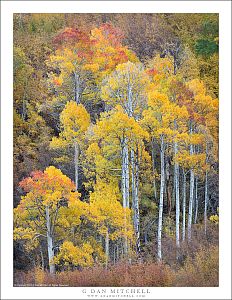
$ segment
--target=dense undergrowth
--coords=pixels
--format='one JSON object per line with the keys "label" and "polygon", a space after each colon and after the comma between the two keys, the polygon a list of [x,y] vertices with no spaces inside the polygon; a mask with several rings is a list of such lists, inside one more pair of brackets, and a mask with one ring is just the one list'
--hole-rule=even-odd
{"label": "dense undergrowth", "polygon": [[211,287],[218,286],[219,270],[219,261],[218,257],[219,253],[218,246],[211,245],[213,246],[202,248],[195,253],[195,255],[186,257],[183,265],[169,265],[164,263],[152,262],[131,264],[121,263],[109,266],[107,270],[104,267],[96,266],[92,268],[87,268],[80,271],[65,271],[52,275],[38,267],[27,272],[16,271],[14,281],[15,286],[73,286],[77,287],[84,286],[100,287],[101,286],[113,286],[118,287],[135,286],[166,287],[171,286],[186,287]]}

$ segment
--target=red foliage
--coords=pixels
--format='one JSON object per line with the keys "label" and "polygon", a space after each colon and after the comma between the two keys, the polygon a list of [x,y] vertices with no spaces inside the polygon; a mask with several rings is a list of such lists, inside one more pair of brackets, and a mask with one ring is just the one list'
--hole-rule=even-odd
{"label": "red foliage", "polygon": [[69,187],[70,189],[74,189],[75,187],[74,183],[67,177],[65,180],[63,177],[54,175],[55,176],[49,176],[46,172],[38,171],[33,171],[30,177],[24,178],[19,184],[20,187],[26,192],[35,191],[40,193],[40,195],[44,195],[45,194],[47,189],[52,188],[56,185],[65,187]]}
{"label": "red foliage", "polygon": [[120,29],[113,26],[113,25],[109,23],[105,23],[101,25],[99,29],[102,31],[106,39],[111,41],[112,45],[117,46],[121,43],[124,37],[123,33]]}
{"label": "red foliage", "polygon": [[189,118],[191,121],[194,120],[194,110],[193,106],[192,101],[187,101],[186,100],[185,105],[187,109],[189,114]]}
{"label": "red foliage", "polygon": [[186,101],[191,100],[192,100],[194,95],[193,94],[182,81],[172,80],[170,87],[170,89],[171,93],[176,95],[176,98],[177,104],[181,105],[185,105]]}
{"label": "red foliage", "polygon": [[127,61],[128,59],[128,57],[125,51],[123,50],[119,50],[118,55],[119,53],[119,57],[120,63],[123,62]]}
{"label": "red foliage", "polygon": [[156,75],[157,73],[158,75],[158,71],[156,69],[152,68],[153,69],[149,69],[146,71],[147,75],[152,76]]}
{"label": "red foliage", "polygon": [[58,47],[64,44],[74,44],[78,42],[89,43],[90,43],[90,41],[89,36],[85,33],[75,28],[65,28],[62,32],[56,35],[53,40],[53,43]]}
{"label": "red foliage", "polygon": [[35,190],[40,191],[40,193],[41,195],[45,193],[43,186],[44,179],[45,175],[40,171],[35,171],[31,173],[31,177],[28,177],[22,180],[19,184],[19,185],[25,192],[29,192]]}

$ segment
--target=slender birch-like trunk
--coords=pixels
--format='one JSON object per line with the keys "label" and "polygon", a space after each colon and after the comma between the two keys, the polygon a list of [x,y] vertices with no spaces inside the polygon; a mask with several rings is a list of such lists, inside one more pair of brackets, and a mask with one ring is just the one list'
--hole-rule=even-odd
{"label": "slender birch-like trunk", "polygon": [[127,102],[128,107],[127,112],[129,117],[132,117],[134,112],[133,107],[133,101],[132,88],[130,84],[128,84],[128,104]]}
{"label": "slender birch-like trunk", "polygon": [[131,188],[132,208],[134,211],[135,207],[135,153],[134,149],[131,149]]}
{"label": "slender birch-like trunk", "polygon": [[130,180],[129,175],[129,156],[128,145],[128,141],[126,138],[125,151],[125,178],[126,194],[126,207],[129,208],[130,189],[129,184]]}
{"label": "slender birch-like trunk", "polygon": [[80,80],[79,76],[75,71],[74,73],[74,94],[75,102],[78,104],[80,104]]}
{"label": "slender birch-like trunk", "polygon": [[157,199],[157,190],[156,186],[155,171],[155,146],[154,148],[155,144],[154,146],[155,142],[154,144],[154,138],[152,138],[151,146],[152,150],[151,148],[152,152],[152,163],[153,177],[154,177],[153,182],[154,196],[156,202]]}
{"label": "slender birch-like trunk", "polygon": [[189,204],[188,221],[188,239],[190,242],[191,238],[192,221],[193,204],[194,187],[194,173],[192,169],[190,171],[190,193]]}
{"label": "slender birch-like trunk", "polygon": [[135,167],[135,224],[136,242],[136,250],[137,254],[140,254],[141,250],[140,241],[140,222],[139,203],[139,156],[138,145],[136,150]]}
{"label": "slender birch-like trunk", "polygon": [[[128,142],[127,138],[123,138],[121,142],[122,150],[122,192],[123,204],[123,208],[125,208],[129,207],[129,159],[128,146]],[[125,235],[124,242],[124,250],[126,257],[128,253],[128,243],[127,238]],[[126,229],[127,222],[126,213],[124,216],[124,225]]]}
{"label": "slender birch-like trunk", "polygon": [[123,207],[129,207],[129,159],[128,146],[128,142],[127,138],[124,138],[122,141],[122,189],[123,203]]}
{"label": "slender birch-like trunk", "polygon": [[[192,220],[193,210],[194,191],[194,173],[193,169],[190,169],[190,190],[189,203],[188,220],[188,240],[191,241]],[[193,146],[191,143],[190,148],[190,155],[193,155]],[[190,130],[190,134],[192,134],[192,126],[191,124]]]}
{"label": "slender birch-like trunk", "polygon": [[[178,249],[180,247],[179,234],[179,225],[180,211],[179,194],[179,165],[175,160],[174,167],[174,176],[175,190],[176,214],[176,245]],[[174,153],[175,157],[176,157],[178,150],[178,145],[176,141],[174,143]]]}
{"label": "slender birch-like trunk", "polygon": [[75,183],[76,191],[78,190],[79,186],[79,169],[78,171],[79,167],[79,146],[77,142],[74,142],[74,158],[75,174]]}
{"label": "slender birch-like trunk", "polygon": [[197,222],[198,214],[198,179],[196,176],[195,183],[195,211],[194,224],[198,223]]}
{"label": "slender birch-like trunk", "polygon": [[167,199],[168,215],[170,216],[172,208],[172,197],[171,188],[170,171],[170,165],[168,157],[167,156],[165,160],[166,162],[165,166],[166,178],[166,193]]}
{"label": "slender birch-like trunk", "polygon": [[135,180],[136,175],[135,172],[135,153],[133,147],[131,150],[131,186],[132,202],[133,219],[134,228],[135,236],[136,234],[136,215],[135,208],[136,206],[135,201],[136,203],[135,195],[136,191],[134,190],[136,189]]}
{"label": "slender birch-like trunk", "polygon": [[[134,212],[135,206],[135,157],[134,157],[135,155],[133,147],[131,150],[131,184],[132,200],[132,209]],[[133,216],[135,220],[135,213]]]}
{"label": "slender birch-like trunk", "polygon": [[183,221],[181,222],[183,222],[182,227],[182,241],[185,241],[185,237],[186,225],[186,174],[184,170],[183,171],[183,194],[182,211],[182,217]]}
{"label": "slender birch-like trunk", "polygon": [[[130,191],[129,186],[130,182],[129,173],[129,155],[128,144],[128,140],[126,137],[125,144],[125,176],[126,192],[126,196],[127,198],[126,203],[126,207],[130,208],[129,207],[129,195]],[[132,87],[130,83],[130,77],[128,73],[128,82],[127,95],[128,99],[127,100],[127,113],[129,117],[132,117],[133,115],[133,102]],[[135,185],[134,176],[134,174],[132,174],[132,185]],[[133,151],[134,151],[132,148],[131,153],[131,159],[134,159],[134,155]],[[132,199],[133,197],[133,193],[136,187],[132,186]],[[132,207],[133,205],[133,199],[132,201]]]}
{"label": "slender birch-like trunk", "polygon": [[53,242],[53,238],[51,230],[51,224],[50,217],[49,208],[47,205],[45,209],[46,213],[46,218],[47,236],[47,243],[48,251],[49,267],[50,273],[53,274],[55,273],[55,264],[53,263],[54,255]]}
{"label": "slender birch-like trunk", "polygon": [[[140,227],[139,206],[139,157],[138,144],[136,148],[136,154],[133,148],[131,150],[131,179],[132,199],[133,219],[134,227],[136,242],[136,252],[139,256],[141,250],[140,247]],[[133,98],[132,87],[130,83],[130,79],[128,76],[128,115],[129,117],[133,117],[134,110],[133,107]],[[129,156],[127,161],[128,165],[128,172],[129,170]],[[128,174],[128,191],[129,189],[129,172]],[[129,197],[128,200],[127,207],[129,207]]]}
{"label": "slender birch-like trunk", "polygon": [[165,175],[165,167],[164,156],[165,158],[164,152],[165,150],[164,137],[162,134],[160,138],[161,142],[160,154],[161,158],[161,174],[160,193],[159,211],[158,228],[158,260],[162,260],[162,244],[161,246],[162,240],[162,230],[163,212],[163,201],[164,193]]}
{"label": "slender birch-like trunk", "polygon": [[126,191],[125,180],[125,161],[124,154],[125,156],[124,151],[124,141],[122,141],[122,146],[121,144],[122,148],[121,153],[122,163],[121,161],[122,166],[121,175],[121,189],[123,202],[123,206],[125,209],[126,205],[126,196],[125,189]]}
{"label": "slender birch-like trunk", "polygon": [[[208,199],[208,172],[206,169],[205,176],[205,195],[204,212],[204,230],[206,236],[207,233],[207,215]],[[206,164],[208,161],[208,146],[206,143]]]}
{"label": "slender birch-like trunk", "polygon": [[131,151],[131,165],[132,173],[131,171],[132,187],[132,200],[133,218],[134,229],[136,240],[136,253],[139,254],[141,250],[140,247],[140,225],[139,206],[139,160],[138,145],[135,153],[133,148]]}
{"label": "slender birch-like trunk", "polygon": [[105,248],[106,262],[106,269],[108,268],[109,256],[109,232],[108,228],[107,228],[105,240]]}

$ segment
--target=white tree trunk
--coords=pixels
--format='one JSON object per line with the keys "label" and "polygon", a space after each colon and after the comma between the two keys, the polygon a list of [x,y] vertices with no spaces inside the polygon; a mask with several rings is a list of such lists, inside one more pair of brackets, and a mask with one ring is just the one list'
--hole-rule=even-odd
{"label": "white tree trunk", "polygon": [[194,173],[192,169],[190,171],[190,193],[189,204],[188,221],[188,239],[190,242],[191,238],[191,235],[192,221],[193,202],[194,190]]}
{"label": "white tree trunk", "polygon": [[75,183],[76,191],[78,190],[79,186],[79,169],[78,171],[79,165],[79,146],[77,142],[75,142],[74,145],[74,158],[75,174]]}
{"label": "white tree trunk", "polygon": [[171,185],[171,181],[170,166],[170,162],[168,157],[166,155],[165,160],[165,176],[166,174],[165,180],[166,182],[165,189],[167,200],[168,211],[168,215],[170,216],[172,208],[172,200]]}
{"label": "white tree trunk", "polygon": [[128,141],[126,138],[125,153],[125,178],[126,194],[126,207],[129,208],[130,189],[129,184],[130,180],[129,175],[129,156],[128,145]]}
{"label": "white tree trunk", "polygon": [[138,151],[138,147],[137,146],[136,156],[133,148],[131,151],[131,165],[132,173],[131,171],[132,185],[132,199],[133,219],[134,229],[136,241],[136,253],[139,254],[141,249],[140,248],[140,226],[139,207],[139,160],[138,155],[139,155]]}
{"label": "white tree trunk", "polygon": [[[128,142],[127,138],[123,138],[121,142],[122,150],[122,192],[123,204],[123,208],[125,208],[129,207],[129,159],[128,146]],[[126,256],[127,256],[128,250],[128,243],[126,235],[124,238],[124,251]],[[126,213],[124,216],[124,221],[125,227],[127,226],[127,222]]]}
{"label": "white tree trunk", "polygon": [[122,189],[123,203],[123,207],[129,207],[129,159],[128,146],[128,142],[127,138],[124,138],[122,141]]}
{"label": "white tree trunk", "polygon": [[126,138],[125,137],[122,141],[122,189],[123,207],[129,207],[130,191],[130,187],[129,180],[130,182],[129,169],[129,162],[128,143],[128,139]]}
{"label": "white tree trunk", "polygon": [[[135,158],[134,149],[131,149],[131,184],[132,200],[132,208],[133,212],[134,212],[135,206]],[[133,216],[134,218],[135,214]]]}
{"label": "white tree trunk", "polygon": [[135,224],[136,242],[136,251],[138,255],[139,255],[141,251],[140,240],[140,223],[139,204],[139,156],[138,145],[136,150],[135,167],[135,208],[134,206],[135,214]]}
{"label": "white tree trunk", "polygon": [[[194,173],[193,169],[190,169],[190,192],[189,203],[188,220],[188,240],[191,241],[191,237],[192,223],[193,209],[194,191]],[[193,155],[193,145],[190,145],[190,155]],[[190,130],[190,133],[192,133],[192,127]]]}
{"label": "white tree trunk", "polygon": [[198,214],[198,179],[196,176],[195,183],[195,211],[194,224],[198,223],[197,222]]}
{"label": "white tree trunk", "polygon": [[135,210],[136,204],[135,205],[136,200],[135,197],[136,192],[135,177],[136,177],[135,170],[135,156],[134,149],[131,149],[131,185],[132,203],[132,207],[133,217],[134,231],[136,236],[136,214]]}
{"label": "white tree trunk", "polygon": [[162,260],[162,244],[161,246],[162,240],[162,230],[163,212],[163,202],[164,192],[165,176],[164,157],[165,148],[164,141],[164,137],[162,134],[160,138],[161,142],[160,154],[161,158],[161,174],[160,193],[159,211],[158,228],[158,259],[161,260]]}
{"label": "white tree trunk", "polygon": [[[179,194],[179,165],[175,160],[174,167],[174,176],[175,190],[176,214],[176,247],[178,248],[180,247],[179,234],[179,225],[180,211]],[[178,145],[176,141],[174,143],[174,153],[175,157],[176,157],[178,150]]]}
{"label": "white tree trunk", "polygon": [[121,176],[121,189],[123,202],[123,206],[125,209],[126,205],[126,192],[125,175],[125,155],[124,144],[124,140],[123,140],[121,145],[122,149],[121,153],[122,163],[121,161],[122,166],[121,173],[122,171]]}
{"label": "white tree trunk", "polygon": [[[208,172],[206,169],[205,176],[205,195],[204,212],[204,230],[206,236],[207,233],[207,216],[208,200]],[[208,144],[206,141],[206,165],[208,162]]]}
{"label": "white tree trunk", "polygon": [[105,240],[105,248],[106,262],[106,269],[108,268],[109,256],[109,233],[108,228],[107,228]]}
{"label": "white tree trunk", "polygon": [[55,273],[55,265],[53,261],[54,257],[53,241],[53,237],[51,231],[51,224],[50,217],[49,208],[47,205],[45,209],[46,213],[46,218],[47,236],[47,243],[48,251],[49,267],[50,273],[53,274]]}
{"label": "white tree trunk", "polygon": [[182,238],[183,242],[185,239],[186,223],[186,174],[184,170],[183,171],[183,195],[182,212],[182,217],[183,221],[181,222],[183,222],[182,229]]}
{"label": "white tree trunk", "polygon": [[154,142],[154,138],[152,138],[151,147],[152,145],[152,163],[153,177],[154,177],[153,182],[154,196],[156,202],[157,199],[157,190],[156,186],[155,171],[155,153]]}
{"label": "white tree trunk", "polygon": [[79,76],[75,71],[74,73],[74,92],[75,102],[78,104],[80,104],[80,80]]}
{"label": "white tree trunk", "polygon": [[[129,117],[132,117],[134,113],[133,104],[132,86],[131,86],[129,82],[128,81],[128,88],[127,92],[128,92],[127,98],[128,96],[127,103],[127,113]],[[129,81],[129,79],[127,80]]]}

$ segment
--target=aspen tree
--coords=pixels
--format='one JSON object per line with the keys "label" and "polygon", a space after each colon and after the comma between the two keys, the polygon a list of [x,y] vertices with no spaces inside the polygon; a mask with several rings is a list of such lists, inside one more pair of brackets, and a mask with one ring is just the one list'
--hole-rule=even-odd
{"label": "aspen tree", "polygon": [[80,152],[81,148],[84,143],[85,134],[90,124],[90,117],[88,113],[82,104],[77,105],[75,101],[69,101],[66,105],[60,116],[61,126],[62,130],[58,138],[54,137],[50,143],[50,147],[54,149],[66,147],[67,145],[71,145],[74,149],[74,156],[73,160],[75,172],[75,179],[76,191],[79,187],[79,167],[80,163],[79,160]]}
{"label": "aspen tree", "polygon": [[98,86],[104,76],[113,70],[116,65],[130,60],[134,61],[136,58],[132,51],[121,45],[121,36],[118,30],[111,25],[104,24],[98,28],[92,29],[89,34],[74,28],[66,28],[55,36],[53,41],[56,47],[55,53],[50,55],[49,59],[47,61],[47,66],[52,69],[49,80],[50,85],[56,90],[58,94],[64,94],[67,100],[72,100],[79,104],[90,98],[97,98]]}
{"label": "aspen tree", "polygon": [[94,191],[90,195],[90,201],[88,215],[88,219],[92,222],[99,232],[105,239],[105,264],[107,269],[107,267],[110,259],[109,254],[109,240],[115,241],[120,238],[126,237],[128,241],[132,240],[133,236],[133,231],[131,222],[124,222],[125,216],[127,220],[129,220],[131,212],[129,208],[123,207],[120,202],[120,194],[118,188],[111,184],[100,180],[99,179],[94,187]]}
{"label": "aspen tree", "polygon": [[[139,252],[139,247],[140,243],[139,241],[140,237],[139,230],[139,217],[138,194],[138,164],[139,162],[135,156],[133,175],[134,177],[134,198],[130,204],[129,178],[129,170],[128,161],[125,162],[126,158],[124,151],[125,151],[125,139],[127,143],[126,147],[135,149],[134,148],[136,144],[137,146],[140,140],[148,138],[147,132],[136,122],[134,118],[129,117],[123,110],[121,106],[116,106],[116,108],[108,113],[102,114],[102,118],[100,120],[96,125],[95,132],[97,137],[103,139],[102,142],[104,143],[108,141],[116,142],[119,146],[120,153],[121,159],[121,187],[122,193],[123,207],[129,207],[131,204],[134,209],[133,215],[135,227],[135,234],[137,238],[136,244],[138,245],[137,250]],[[135,150],[137,151],[136,155],[138,155],[139,150]]]}
{"label": "aspen tree", "polygon": [[161,167],[160,190],[159,210],[158,225],[158,244],[157,255],[159,260],[163,259],[162,258],[162,235],[163,213],[163,201],[164,195],[165,173],[165,140],[169,135],[173,133],[169,128],[169,126],[172,120],[170,120],[171,112],[168,108],[170,104],[167,96],[156,91],[149,92],[148,105],[149,105],[148,109],[143,112],[143,117],[144,117],[142,122],[146,128],[147,125],[152,130],[151,134],[155,137],[160,140],[160,147]]}
{"label": "aspen tree", "polygon": [[[15,235],[15,239],[26,238],[38,239],[40,237],[46,237],[49,263],[50,273],[55,273],[54,252],[54,242],[56,227],[59,221],[59,213],[61,209],[64,198],[70,205],[80,207],[79,193],[73,191],[75,186],[72,181],[59,170],[52,166],[49,166],[44,172],[38,171],[32,173],[31,177],[26,178],[19,183],[26,193],[22,198],[20,203],[14,211],[16,224]],[[78,222],[78,216],[76,216],[76,222]]]}
{"label": "aspen tree", "polygon": [[[133,117],[137,122],[141,116],[142,108],[146,103],[146,95],[145,90],[148,83],[148,78],[144,71],[142,64],[138,63],[127,62],[123,64],[119,64],[116,68],[114,72],[107,76],[103,82],[101,93],[103,100],[109,105],[114,106],[118,104],[122,106],[125,112],[129,117]],[[139,236],[138,232],[139,230],[139,194],[138,190],[139,184],[138,185],[139,175],[139,162],[137,149],[138,145],[135,144],[130,150],[130,155],[129,156],[128,141],[126,137],[123,142],[122,157],[122,184],[125,190],[129,192],[130,180],[130,163],[131,165],[131,179],[132,199],[132,203],[134,211],[134,216],[135,232],[136,236]],[[129,199],[129,194],[127,194],[126,198]],[[138,248],[136,252],[141,252]],[[129,205],[128,199],[126,204]],[[132,159],[129,162],[129,157]]]}
{"label": "aspen tree", "polygon": [[[169,126],[173,131],[173,155],[174,173],[173,171],[174,178],[175,196],[176,218],[176,242],[177,250],[180,246],[179,235],[180,203],[179,190],[179,164],[176,158],[179,150],[179,142],[182,143],[183,133],[185,136],[186,128],[186,123],[188,119],[188,113],[186,108],[183,104],[183,99],[186,95],[185,89],[180,76],[173,75],[172,62],[169,57],[163,59],[156,57],[151,63],[152,68],[147,71],[153,83],[155,89],[161,92],[165,92],[169,96],[170,105],[172,108],[172,118],[170,118],[170,122]],[[169,209],[169,214],[170,216],[172,204],[171,206],[170,178],[170,174],[169,159],[167,156],[165,161],[166,167],[165,166],[166,173],[166,185],[167,197]],[[178,258],[178,252],[177,255]]]}
{"label": "aspen tree", "polygon": [[[205,155],[206,159],[205,162],[207,167],[208,161],[208,137],[211,135],[213,135],[217,141],[218,113],[218,99],[212,99],[212,97],[206,94],[206,89],[203,83],[199,79],[195,79],[187,83],[190,90],[193,94],[193,102],[192,106],[193,114],[193,118],[197,125],[196,127],[200,127],[202,126],[206,128],[203,130],[202,134],[205,135]],[[205,178],[205,193],[204,216],[204,222],[205,232],[206,234],[207,220],[207,216],[208,194],[208,171],[206,167]],[[190,237],[191,240],[191,235],[189,231]],[[191,228],[191,223],[190,226]],[[211,134],[210,133],[211,130]]]}

